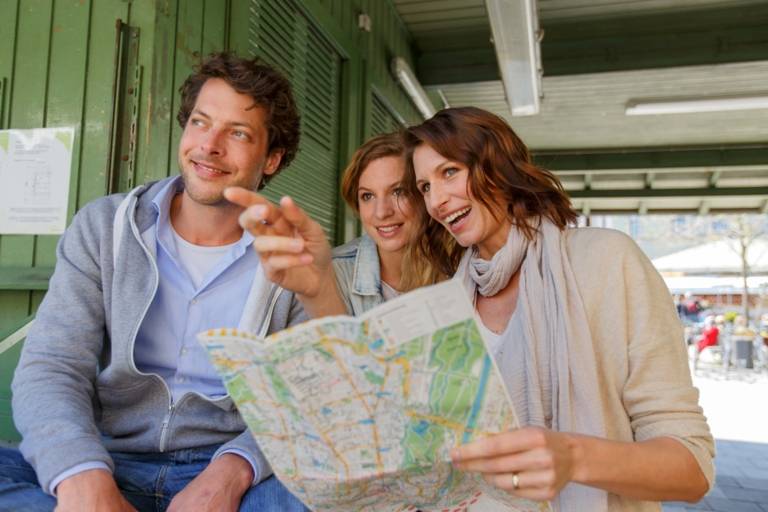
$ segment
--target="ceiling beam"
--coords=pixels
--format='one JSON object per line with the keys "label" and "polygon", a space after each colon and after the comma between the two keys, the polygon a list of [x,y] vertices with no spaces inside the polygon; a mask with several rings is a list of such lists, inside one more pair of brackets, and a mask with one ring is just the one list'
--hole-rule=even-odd
{"label": "ceiling beam", "polygon": [[[610,175],[620,173],[645,173],[652,172],[656,178],[661,174],[678,174],[682,172],[687,172],[700,173],[704,172],[701,167],[676,167],[672,168],[655,168],[651,171],[644,168],[632,169],[634,168],[616,169],[591,169],[587,170],[583,169],[556,169],[557,175],[582,175],[589,174],[593,176]],[[747,166],[736,166],[724,167],[718,168],[723,173],[728,173],[742,171],[754,171],[765,172],[768,176],[768,164],[763,165]]]}
{"label": "ceiling beam", "polygon": [[698,211],[698,215],[702,216],[708,214],[710,209],[710,205],[708,201],[704,200],[700,202],[700,205]]}
{"label": "ceiling beam", "polygon": [[642,189],[599,189],[566,191],[570,197],[576,199],[608,198],[617,199],[635,199],[639,200],[657,198],[688,197],[709,198],[713,197],[754,196],[764,196],[768,198],[768,187],[741,187],[719,188],[709,187],[711,188],[686,188]]}
{"label": "ceiling beam", "polygon": [[[560,21],[541,20],[544,37],[541,44],[543,76],[559,76],[576,74],[764,60],[768,54],[768,38],[764,29],[768,24],[768,2],[739,8],[712,8],[692,11]],[[422,85],[431,85],[496,80],[500,79],[489,27],[476,28],[468,33],[450,28],[420,33],[417,25],[415,32],[416,72]]]}
{"label": "ceiling beam", "polygon": [[759,166],[768,166],[768,145],[762,144],[745,145],[684,147],[685,148],[653,148],[645,149],[629,148],[625,149],[551,150],[533,151],[533,156],[536,163],[550,170],[559,171],[571,170],[592,171],[603,169],[618,170],[626,170],[691,167],[721,167],[750,165]]}
{"label": "ceiling beam", "polygon": [[710,176],[709,181],[709,186],[714,187],[716,187],[720,178],[722,174],[722,171],[718,170],[719,171],[713,171]]}
{"label": "ceiling beam", "polygon": [[685,66],[763,60],[768,52],[768,41],[765,30],[768,20],[768,3],[747,6],[703,9],[695,11],[666,12],[653,14],[548,22],[542,18],[541,23],[545,35],[541,45],[544,75],[548,76]]}
{"label": "ceiling beam", "polygon": [[430,52],[421,54],[416,60],[416,73],[421,83],[426,86],[433,85],[501,80],[495,53],[493,47],[489,44],[488,48],[472,48]]}

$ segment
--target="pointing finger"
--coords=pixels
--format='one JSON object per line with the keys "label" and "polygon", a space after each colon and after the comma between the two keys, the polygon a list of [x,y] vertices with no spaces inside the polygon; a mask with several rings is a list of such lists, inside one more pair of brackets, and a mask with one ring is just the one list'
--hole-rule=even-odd
{"label": "pointing finger", "polygon": [[269,204],[269,201],[264,197],[250,190],[248,190],[242,187],[229,187],[224,190],[224,196],[229,202],[246,208],[255,204]]}

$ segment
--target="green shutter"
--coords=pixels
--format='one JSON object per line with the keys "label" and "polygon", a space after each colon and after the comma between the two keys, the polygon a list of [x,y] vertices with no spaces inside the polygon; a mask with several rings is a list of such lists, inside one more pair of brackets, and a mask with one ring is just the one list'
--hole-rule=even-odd
{"label": "green shutter", "polygon": [[301,142],[298,154],[293,163],[268,184],[264,192],[269,199],[277,200],[283,195],[290,195],[315,219],[322,225],[331,240],[335,240],[338,193],[340,114],[340,81],[341,57],[313,24],[295,6],[291,0],[252,0],[249,44],[254,54],[284,72],[291,80],[301,116]]}
{"label": "green shutter", "polygon": [[375,135],[392,132],[401,128],[402,124],[380,96],[375,91],[372,95],[371,126],[371,136]]}

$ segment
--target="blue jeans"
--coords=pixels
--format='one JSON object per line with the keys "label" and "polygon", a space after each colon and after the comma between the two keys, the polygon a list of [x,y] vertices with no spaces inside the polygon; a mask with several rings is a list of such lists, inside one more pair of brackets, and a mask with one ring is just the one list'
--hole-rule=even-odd
{"label": "blue jeans", "polygon": [[[217,447],[207,447],[155,454],[111,453],[115,466],[114,477],[125,498],[140,512],[164,511],[174,496],[201,472],[205,469]],[[32,468],[23,458],[18,450],[0,447],[0,512],[36,512],[53,510],[56,504],[55,498],[43,492]],[[299,500],[289,493],[273,475],[244,494],[239,512],[261,511],[288,512],[303,512],[308,510]]]}

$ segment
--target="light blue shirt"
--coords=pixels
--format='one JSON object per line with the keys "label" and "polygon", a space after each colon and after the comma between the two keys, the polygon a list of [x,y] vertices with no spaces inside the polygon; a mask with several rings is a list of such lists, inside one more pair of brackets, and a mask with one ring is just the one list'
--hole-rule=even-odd
{"label": "light blue shirt", "polygon": [[[238,325],[258,266],[258,256],[252,248],[253,237],[246,230],[243,235],[204,276],[198,287],[181,262],[170,219],[170,208],[173,197],[184,188],[179,176],[167,184],[155,198],[153,203],[159,214],[154,226],[159,277],[158,289],[137,334],[134,350],[134,361],[141,372],[159,374],[168,386],[173,402],[177,402],[185,393],[194,392],[210,397],[224,396],[226,392],[221,379],[209,361],[206,352],[196,341],[197,333],[213,328]],[[86,462],[75,466],[57,476],[51,483],[52,490],[63,480],[78,473],[93,469],[110,469],[102,462]],[[249,461],[254,473],[254,483],[260,481],[259,464],[243,451],[234,449],[222,453],[235,453]]]}
{"label": "light blue shirt", "polygon": [[258,264],[258,258],[251,246],[254,238],[247,231],[207,273],[198,288],[182,263],[170,220],[171,200],[181,188],[181,180],[177,178],[166,186],[152,201],[158,212],[156,227],[157,263],[159,274],[159,287],[137,335],[133,358],[141,372],[158,374],[165,380],[175,403],[187,392],[196,392],[209,397],[225,396],[226,392],[221,379],[210,362],[205,351],[195,339],[199,332],[218,327],[238,325]]}

